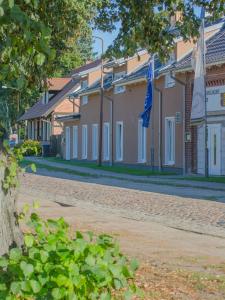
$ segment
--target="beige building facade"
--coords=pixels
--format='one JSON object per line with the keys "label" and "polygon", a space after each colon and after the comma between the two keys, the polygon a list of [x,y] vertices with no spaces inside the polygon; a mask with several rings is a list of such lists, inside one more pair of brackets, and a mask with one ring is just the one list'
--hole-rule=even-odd
{"label": "beige building facade", "polygon": [[[140,166],[160,170],[172,170],[185,173],[190,173],[194,172],[202,174],[204,169],[204,158],[202,153],[203,141],[202,125],[191,124],[190,119],[193,83],[193,71],[191,65],[191,54],[193,47],[193,43],[185,43],[179,40],[169,62],[163,66],[156,58],[155,65],[154,96],[149,128],[142,127],[141,113],[143,112],[147,85],[146,76],[148,68],[149,55],[144,51],[133,57],[106,63],[103,68],[108,75],[104,75],[103,126],[102,137],[102,159],[104,164],[120,164]],[[87,74],[88,85],[78,94],[74,93],[73,97],[80,97],[80,112],[58,118],[63,125],[64,130],[63,157],[68,160],[98,161],[99,155],[100,99],[100,82],[101,73]],[[223,41],[223,34],[224,30],[223,23],[219,23],[207,28],[206,34],[208,46],[207,61],[207,93],[209,103],[208,107],[209,153],[210,175],[225,175],[225,162],[224,127],[225,117],[222,102],[224,91],[224,66],[223,51],[219,46]],[[94,75],[94,80],[90,82],[91,75]]]}

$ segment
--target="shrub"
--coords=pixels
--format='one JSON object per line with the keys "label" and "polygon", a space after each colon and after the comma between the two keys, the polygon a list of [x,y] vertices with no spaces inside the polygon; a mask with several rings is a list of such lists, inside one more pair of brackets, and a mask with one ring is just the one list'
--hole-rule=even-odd
{"label": "shrub", "polygon": [[42,149],[41,145],[39,141],[29,140],[25,140],[23,143],[16,145],[15,149],[21,149],[23,153],[23,156],[37,156],[41,155],[42,151]]}
{"label": "shrub", "polygon": [[114,299],[131,299],[133,293],[138,292],[132,280],[138,265],[135,260],[128,263],[127,258],[122,255],[117,244],[115,244],[112,238],[107,235],[101,235],[96,237],[90,232],[84,235],[77,231],[74,238],[71,235],[68,224],[61,218],[57,220],[43,220],[37,214],[32,213],[28,223],[29,232],[24,235],[24,249],[15,248],[11,249],[8,255],[0,258],[0,299],[13,300],[30,300],[34,299],[43,300],[57,299],[72,300],[89,300],[99,299],[103,300]]}

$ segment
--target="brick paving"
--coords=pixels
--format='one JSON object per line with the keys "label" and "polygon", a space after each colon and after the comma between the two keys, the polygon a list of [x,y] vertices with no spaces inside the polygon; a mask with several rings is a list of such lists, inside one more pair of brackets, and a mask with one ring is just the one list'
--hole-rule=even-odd
{"label": "brick paving", "polygon": [[[91,205],[97,210],[101,210],[104,214],[104,209],[110,209],[113,214],[118,214],[123,217],[141,221],[152,221],[163,224],[167,226],[184,230],[197,232],[203,234],[225,237],[225,204],[214,201],[210,201],[199,199],[194,199],[196,194],[201,198],[201,194],[204,190],[193,189],[190,187],[183,188],[156,185],[152,183],[138,183],[120,180],[115,178],[100,177],[98,178],[85,178],[61,172],[54,172],[41,169],[38,172],[41,176],[33,174],[26,174],[23,178],[23,183],[21,187],[21,195],[31,196],[38,200],[39,197],[73,206],[86,206]],[[212,195],[217,195],[216,191],[207,190],[205,194]],[[188,196],[192,193],[193,197],[181,196],[175,195],[186,192]],[[219,192],[218,197],[223,195],[225,192]]]}

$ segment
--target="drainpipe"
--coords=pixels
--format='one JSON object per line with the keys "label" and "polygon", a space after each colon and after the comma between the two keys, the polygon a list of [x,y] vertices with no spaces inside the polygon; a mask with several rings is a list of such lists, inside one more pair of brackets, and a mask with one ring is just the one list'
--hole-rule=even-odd
{"label": "drainpipe", "polygon": [[186,96],[185,94],[186,90],[186,83],[178,79],[174,76],[173,75],[171,70],[170,75],[172,79],[173,79],[179,84],[183,87],[182,92],[182,96],[183,100],[182,104],[183,108],[182,110],[183,110],[183,129],[183,174],[185,177],[186,173],[186,144],[185,140],[186,124],[186,106],[185,108]]}
{"label": "drainpipe", "polygon": [[162,170],[162,90],[154,86],[154,88],[159,94],[159,108],[158,125],[158,167],[160,173]]}

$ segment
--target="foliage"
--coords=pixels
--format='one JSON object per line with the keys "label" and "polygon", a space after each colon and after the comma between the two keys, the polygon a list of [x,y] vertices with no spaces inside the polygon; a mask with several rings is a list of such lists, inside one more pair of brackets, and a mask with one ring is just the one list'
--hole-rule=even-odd
{"label": "foliage", "polygon": [[42,299],[87,300],[101,299],[102,300],[112,299],[113,294],[116,299],[116,294],[122,290],[124,294],[123,299],[131,299],[132,294],[138,292],[133,282],[133,278],[138,265],[134,259],[129,264],[127,258],[122,255],[117,244],[115,244],[112,238],[107,235],[102,235],[95,237],[89,232],[86,236],[77,231],[74,237],[70,232],[68,224],[61,218],[57,220],[42,220],[36,213],[32,213],[28,221],[29,231],[24,237],[25,244],[23,250],[16,248],[11,249],[8,255],[0,258],[0,298],[8,300]]}
{"label": "foliage", "polygon": [[42,149],[41,145],[39,141],[31,140],[25,140],[24,142],[15,146],[14,151],[15,152],[16,152],[18,148],[23,154],[23,156],[37,156],[41,155]]}
{"label": "foliage", "polygon": [[75,41],[73,40],[69,41],[67,45],[67,50],[59,59],[58,63],[54,72],[54,77],[68,76],[68,74],[71,74],[72,70],[84,64],[89,60],[93,59],[94,57],[92,39],[92,35],[91,37],[92,32],[90,30],[90,32],[87,36],[79,38],[79,39]]}
{"label": "foliage", "polygon": [[[35,0],[23,0],[19,1],[9,0],[0,1],[0,38],[1,42],[0,53],[0,86],[7,86],[7,90],[0,89],[0,112],[5,111],[1,116],[5,121],[4,126],[8,129],[14,124],[19,114],[36,101],[41,91],[46,88],[46,78],[50,78],[56,74],[65,74],[69,68],[77,67],[84,62],[90,53],[90,41],[91,31],[90,24],[102,0],[47,0],[43,1]],[[74,50],[74,54],[70,53]]]}
{"label": "foliage", "polygon": [[[4,179],[2,183],[1,181],[2,187],[2,188],[6,194],[11,188],[16,188],[18,185],[18,176],[19,172],[23,172],[24,170],[25,169],[20,167],[20,162],[23,160],[24,154],[30,152],[38,154],[39,148],[40,147],[38,143],[25,143],[12,149],[11,150],[9,146],[7,140],[4,140],[3,145],[3,150],[5,154],[4,158],[0,161],[0,167],[4,166],[5,170]],[[36,168],[34,164],[32,163],[26,167],[31,167],[31,170],[35,172]]]}
{"label": "foliage", "polygon": [[[181,0],[132,0],[103,0],[103,4],[99,12],[96,22],[99,28],[105,31],[114,30],[117,24],[119,28],[119,32],[117,37],[113,43],[109,48],[108,55],[119,57],[133,55],[136,50],[142,48],[146,49],[151,53],[157,53],[164,61],[174,47],[175,43],[174,37],[177,37],[178,33],[186,40],[192,38],[197,38],[200,21],[200,17],[196,16],[195,7],[205,7],[205,12],[211,14],[211,19],[215,19],[224,15],[225,7],[225,0],[191,0],[187,1]],[[176,12],[180,12],[181,18],[177,19],[173,27],[171,27],[171,21],[174,17]],[[176,28],[178,30],[171,30]]]}

